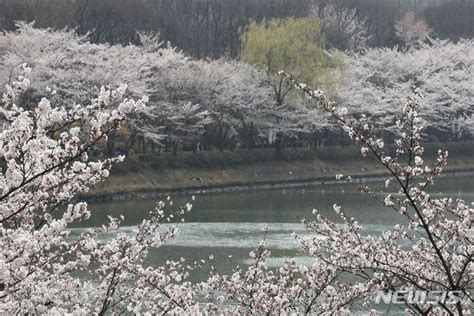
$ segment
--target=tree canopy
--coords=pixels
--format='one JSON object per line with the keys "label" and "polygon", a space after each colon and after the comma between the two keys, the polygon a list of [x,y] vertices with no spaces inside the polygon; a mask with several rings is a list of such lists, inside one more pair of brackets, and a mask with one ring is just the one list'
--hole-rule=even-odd
{"label": "tree canopy", "polygon": [[338,90],[338,101],[348,107],[350,111],[368,114],[379,126],[389,129],[397,119],[397,114],[403,106],[404,99],[400,97],[400,91],[408,91],[416,87],[420,88],[426,96],[420,103],[424,107],[423,118],[431,122],[429,128],[431,137],[441,140],[457,140],[469,138],[474,132],[472,125],[474,110],[474,80],[472,74],[474,70],[474,42],[469,40],[462,40],[457,43],[435,40],[430,43],[424,44],[417,48],[402,50],[386,48],[370,49],[363,53],[347,55],[348,65],[345,88]]}

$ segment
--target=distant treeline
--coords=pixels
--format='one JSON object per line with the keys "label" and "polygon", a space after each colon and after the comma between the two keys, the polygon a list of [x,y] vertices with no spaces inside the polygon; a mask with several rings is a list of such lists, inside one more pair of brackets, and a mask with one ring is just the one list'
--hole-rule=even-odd
{"label": "distant treeline", "polygon": [[[0,29],[13,30],[15,20],[36,21],[36,27],[51,27],[55,28],[72,27],[80,34],[90,33],[91,41],[97,43],[138,43],[137,30],[146,31],[159,31],[163,40],[168,41],[192,56],[216,58],[222,56],[237,57],[240,51],[239,30],[250,21],[291,16],[300,17],[316,12],[322,12],[326,6],[355,9],[359,18],[366,19],[369,38],[368,45],[377,47],[398,45],[394,30],[394,22],[408,11],[414,11],[419,15],[423,16],[432,28],[434,37],[453,39],[474,37],[474,1],[470,0],[0,0]],[[337,48],[338,43],[331,43]]]}

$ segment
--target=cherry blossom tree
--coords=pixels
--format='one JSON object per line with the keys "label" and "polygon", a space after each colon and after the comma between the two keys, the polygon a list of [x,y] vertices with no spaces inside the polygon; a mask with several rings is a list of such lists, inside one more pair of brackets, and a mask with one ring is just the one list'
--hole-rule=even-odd
{"label": "cherry blossom tree", "polygon": [[[51,102],[69,105],[86,102],[96,94],[101,86],[127,84],[127,96],[136,97],[148,95],[150,99],[150,106],[139,114],[131,114],[128,121],[130,135],[124,152],[128,153],[132,146],[141,147],[144,153],[149,145],[162,146],[165,139],[174,139],[173,143],[184,143],[194,146],[199,142],[206,143],[221,149],[240,142],[252,147],[254,142],[266,139],[270,128],[275,107],[271,97],[272,91],[265,74],[250,65],[228,59],[208,60],[191,59],[169,43],[160,42],[159,34],[149,33],[139,33],[142,45],[117,45],[91,44],[85,36],[79,36],[69,30],[34,29],[34,24],[18,22],[16,31],[6,33],[0,37],[0,46],[2,53],[0,60],[0,83],[6,84],[18,75],[18,66],[25,61],[32,67],[30,77],[33,84],[22,96],[25,102],[34,105],[43,97],[39,92],[51,89],[57,92],[54,96],[50,96]],[[186,116],[189,120],[200,121],[202,112],[208,113],[205,132],[197,132],[201,137],[188,137],[182,133],[168,135],[166,131],[175,131],[170,126],[174,124],[169,118],[171,114],[176,119]],[[189,101],[194,106],[200,105],[201,111],[190,111],[186,106]],[[113,143],[117,133],[113,132],[109,137]],[[197,115],[192,118],[188,115],[193,113]]]}
{"label": "cherry blossom tree", "polygon": [[205,132],[206,126],[212,123],[209,112],[202,109],[200,105],[194,105],[189,102],[180,105],[170,104],[167,106],[160,104],[161,108],[159,112],[163,114],[164,121],[159,125],[163,126],[163,131],[166,136],[165,140],[169,143],[172,148],[173,154],[176,155],[179,146],[183,145],[194,146],[194,149],[197,150],[196,145],[199,141],[201,136]]}
{"label": "cherry blossom tree", "polygon": [[402,110],[404,101],[401,95],[417,86],[425,92],[425,98],[419,101],[422,108],[421,117],[430,123],[427,132],[433,139],[446,140],[460,140],[472,137],[473,133],[472,126],[466,123],[472,119],[474,107],[474,92],[472,88],[474,84],[472,73],[474,65],[474,42],[467,40],[462,40],[457,43],[433,40],[431,44],[423,44],[420,48],[403,51],[388,48],[370,49],[363,53],[347,55],[347,64],[346,83],[345,87],[339,90],[337,101],[346,107],[351,113],[364,113],[374,123],[393,132],[398,113]]}
{"label": "cherry blossom tree", "polygon": [[[17,103],[19,96],[28,88],[29,80],[22,76],[8,84],[2,98],[0,111],[6,123],[0,135],[1,155],[4,165],[0,179],[0,243],[2,251],[0,255],[0,310],[2,314],[90,313],[99,314],[129,312],[138,313],[143,310],[151,310],[162,313],[198,310],[191,284],[185,281],[189,270],[180,262],[169,262],[159,267],[148,267],[142,264],[150,247],[159,247],[178,232],[174,226],[164,230],[159,223],[190,211],[191,205],[187,205],[174,213],[164,214],[165,203],[160,203],[138,227],[138,232],[132,238],[116,231],[121,220],[113,218],[101,228],[88,230],[77,236],[72,235],[69,227],[72,222],[84,220],[91,215],[85,202],[72,203],[72,198],[79,193],[85,192],[108,176],[111,165],[121,161],[123,157],[94,161],[89,159],[88,152],[94,144],[105,139],[112,130],[119,128],[128,114],[143,109],[146,99],[135,101],[124,98],[126,87],[122,86],[116,90],[101,88],[98,96],[85,105],[73,105],[67,109],[62,106],[55,106],[44,97],[34,109],[25,109]],[[97,236],[110,233],[113,237],[105,241],[98,241]],[[80,271],[91,276],[85,280],[73,275]],[[28,67],[22,66],[25,72],[29,71]]]}
{"label": "cherry blossom tree", "polygon": [[[223,149],[232,143],[239,141],[247,142],[245,130],[250,126],[254,126],[257,136],[263,138],[272,123],[271,115],[276,109],[272,96],[271,87],[265,85],[266,75],[252,66],[236,61],[222,59],[210,61],[206,60],[190,60],[184,57],[180,59],[174,59],[174,64],[166,63],[167,68],[151,67],[160,71],[149,78],[161,78],[152,82],[148,86],[150,98],[158,105],[145,113],[150,118],[154,116],[167,119],[163,116],[169,117],[165,111],[159,112],[162,108],[167,108],[172,105],[177,106],[176,111],[186,110],[181,106],[189,102],[194,105],[199,105],[201,110],[207,113],[208,121],[201,142]],[[157,124],[151,124],[148,132],[153,134],[153,127]],[[146,119],[142,118],[137,124]],[[198,121],[198,117],[193,118]]]}
{"label": "cherry blossom tree", "polygon": [[99,92],[100,87],[108,85],[128,84],[128,94],[139,96],[146,94],[142,73],[148,62],[149,55],[143,54],[137,46],[130,45],[126,46],[98,44],[91,44],[86,36],[79,36],[72,30],[54,31],[56,30],[34,28],[34,23],[17,22],[17,30],[0,35],[0,46],[3,53],[0,59],[0,82],[3,86],[18,77],[18,70],[20,65],[26,62],[31,68],[30,79],[32,83],[29,89],[35,89],[39,92],[45,91],[47,87],[58,92],[52,99],[53,102],[61,102],[71,106],[74,102],[81,103],[89,100]]}
{"label": "cherry blossom tree", "polygon": [[389,176],[385,183],[386,187],[398,189],[398,195],[386,194],[381,196],[366,185],[361,186],[361,190],[368,193],[388,208],[403,215],[406,221],[377,236],[363,235],[361,226],[356,219],[346,216],[340,206],[334,204],[334,211],[338,214],[343,225],[338,225],[314,211],[317,220],[303,219],[304,225],[315,232],[315,237],[310,239],[297,238],[308,253],[315,257],[318,262],[322,262],[337,271],[346,272],[359,277],[361,281],[353,283],[352,287],[368,289],[372,293],[378,290],[419,290],[425,292],[439,291],[456,292],[457,296],[431,304],[423,303],[406,296],[403,300],[408,310],[416,314],[443,313],[462,315],[469,312],[469,306],[473,303],[472,290],[474,275],[472,223],[474,219],[474,210],[464,200],[448,198],[437,199],[431,196],[427,190],[442,171],[447,162],[448,152],[439,150],[435,163],[426,163],[423,158],[422,134],[426,124],[419,114],[421,93],[418,89],[406,100],[402,116],[396,121],[397,135],[395,151],[392,153],[369,120],[363,114],[356,118],[348,114],[347,108],[338,107],[318,91],[313,91],[307,86],[297,81],[293,76],[281,73],[289,78],[307,97],[315,100],[317,106],[338,122],[351,139],[361,144],[362,156],[372,156],[385,167]]}
{"label": "cherry blossom tree", "polygon": [[405,45],[410,46],[416,45],[423,41],[428,37],[432,30],[424,19],[416,16],[414,12],[407,12],[402,18],[395,23],[395,32],[397,36]]}
{"label": "cherry blossom tree", "polygon": [[313,314],[348,314],[355,299],[366,293],[367,287],[348,287],[344,283],[337,281],[338,274],[336,270],[322,262],[315,262],[312,266],[298,265],[294,259],[288,259],[276,272],[269,269],[266,262],[270,256],[270,252],[263,241],[260,246],[250,253],[251,263],[247,270],[237,265],[231,275],[222,275],[213,271],[207,283],[201,286],[201,290],[205,295],[205,300],[209,302],[205,307],[205,312],[221,314],[273,314],[276,310],[280,313]]}

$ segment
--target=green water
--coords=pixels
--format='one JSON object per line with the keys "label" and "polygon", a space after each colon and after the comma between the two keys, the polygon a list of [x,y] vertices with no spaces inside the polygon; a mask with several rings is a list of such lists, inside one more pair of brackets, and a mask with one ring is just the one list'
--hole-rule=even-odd
{"label": "green water", "polygon": [[[164,247],[151,251],[146,264],[157,265],[166,260],[184,258],[191,262],[203,259],[209,262],[204,267],[194,272],[190,279],[197,281],[205,279],[211,265],[222,272],[230,272],[233,266],[248,264],[248,254],[265,236],[272,254],[269,266],[277,266],[288,257],[296,257],[302,262],[311,263],[311,259],[299,250],[298,245],[291,235],[292,231],[304,236],[310,236],[311,232],[305,230],[300,222],[301,218],[313,218],[312,211],[316,207],[323,215],[336,220],[332,207],[334,203],[341,205],[347,214],[356,218],[363,226],[366,234],[377,234],[397,223],[402,223],[403,219],[399,214],[382,206],[366,194],[358,192],[353,184],[336,184],[332,185],[287,189],[261,190],[203,195],[197,196],[195,201],[191,201],[191,197],[171,197],[173,204],[172,208],[189,202],[193,203],[193,210],[184,217],[185,223],[175,223],[180,231],[179,237],[171,241]],[[97,227],[107,222],[107,215],[117,216],[124,215],[125,219],[120,230],[129,234],[136,233],[136,226],[156,204],[157,198],[143,200],[112,201],[97,203],[90,203],[92,214],[91,219],[76,226],[74,230],[79,233],[84,227]],[[474,179],[470,176],[463,177],[450,177],[439,179],[438,184],[430,189],[432,196],[437,197],[450,196],[454,198],[462,198],[470,203],[474,201]],[[371,187],[378,191],[384,188],[381,183],[370,183]],[[211,261],[207,260],[211,254],[215,258]],[[109,239],[112,236],[102,236]]]}

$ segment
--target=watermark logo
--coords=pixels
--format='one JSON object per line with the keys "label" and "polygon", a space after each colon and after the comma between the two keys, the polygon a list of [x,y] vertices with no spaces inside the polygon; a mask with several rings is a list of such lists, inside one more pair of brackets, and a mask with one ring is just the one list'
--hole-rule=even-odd
{"label": "watermark logo", "polygon": [[410,290],[400,290],[398,291],[378,291],[374,298],[374,302],[377,304],[385,303],[383,304],[429,304],[433,305],[438,304],[452,304],[456,303],[460,301],[462,296],[462,291],[432,291]]}

